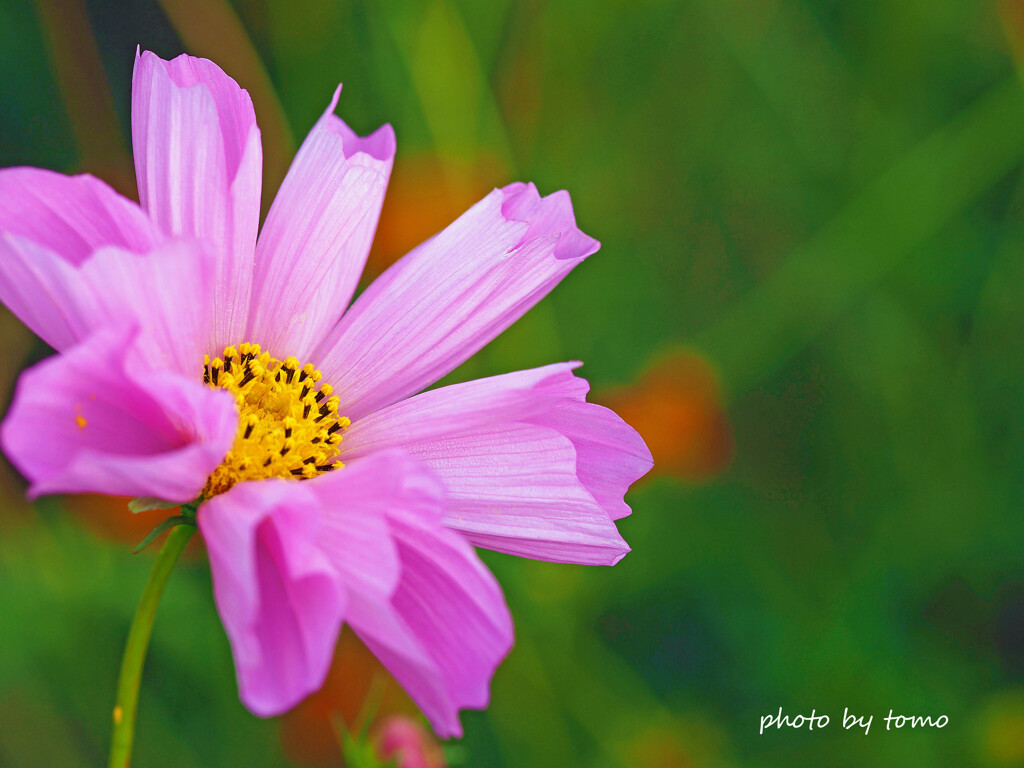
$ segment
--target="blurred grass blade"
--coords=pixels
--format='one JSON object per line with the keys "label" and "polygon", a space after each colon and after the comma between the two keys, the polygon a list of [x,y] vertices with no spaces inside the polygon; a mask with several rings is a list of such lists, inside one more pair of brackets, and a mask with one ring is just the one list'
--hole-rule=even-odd
{"label": "blurred grass blade", "polygon": [[1024,99],[1016,76],[999,82],[961,114],[913,149],[856,197],[830,222],[728,312],[696,337],[695,344],[717,362],[728,393],[740,393],[781,367],[810,342],[867,289],[938,232],[951,219],[1015,167],[1024,156]]}
{"label": "blurred grass blade", "polygon": [[[840,172],[835,149],[848,135],[842,111],[834,108],[836,103],[854,102],[854,94],[863,99],[849,65],[822,29],[813,9],[806,4],[794,3],[769,4],[752,13],[749,3],[742,0],[702,0],[698,6],[715,27],[724,43],[793,137],[796,146],[811,170],[833,176]],[[878,110],[873,104],[865,103],[860,107],[874,113]]]}
{"label": "blurred grass blade", "polygon": [[133,167],[126,143],[121,131],[106,75],[85,7],[82,0],[36,0],[39,18],[45,31],[58,85],[65,104],[70,125],[80,154],[79,165],[81,169],[103,177],[123,194],[136,198]]}
{"label": "blurred grass blade", "polygon": [[[422,7],[413,5],[402,13],[388,13],[387,19],[391,33],[408,69],[425,118],[439,155],[449,164],[468,157],[475,157],[483,146],[497,155],[508,168],[513,168],[511,147],[500,113],[472,41],[457,9],[443,0],[434,0]],[[453,176],[446,180],[457,193],[461,178]]]}
{"label": "blurred grass blade", "polygon": [[262,137],[264,166],[263,173],[263,209],[265,213],[287,171],[295,150],[295,142],[279,98],[259,55],[233,7],[225,0],[159,0],[172,25],[190,53],[214,60],[249,93],[252,98]]}

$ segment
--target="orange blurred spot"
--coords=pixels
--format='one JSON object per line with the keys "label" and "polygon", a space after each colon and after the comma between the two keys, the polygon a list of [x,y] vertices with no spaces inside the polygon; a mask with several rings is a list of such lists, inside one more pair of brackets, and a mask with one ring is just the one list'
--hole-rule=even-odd
{"label": "orange blurred spot", "polygon": [[[166,519],[180,513],[180,508],[175,507],[132,513],[127,506],[131,497],[113,497],[97,495],[72,495],[63,498],[64,508],[84,527],[102,538],[132,547],[136,546],[158,525]],[[198,558],[203,551],[201,536],[192,537],[182,556],[186,559]],[[164,540],[163,536],[149,545],[149,550],[158,550]]]}
{"label": "orange blurred spot", "polygon": [[1024,60],[1024,0],[1000,0],[998,7],[1004,30],[1019,68]]}
{"label": "orange blurred spot", "polygon": [[492,157],[478,158],[471,162],[443,161],[435,155],[406,156],[400,155],[396,160],[383,207],[380,222],[368,261],[364,278],[368,280],[378,275],[407,252],[443,229],[496,186],[505,182],[505,173],[500,161]]}
{"label": "orange blurred spot", "polygon": [[696,764],[685,748],[679,735],[670,730],[651,726],[637,733],[626,749],[628,764],[653,768],[693,768]]}
{"label": "orange blurred spot", "polygon": [[339,716],[350,729],[358,727],[358,720],[371,690],[380,695],[380,704],[373,721],[378,722],[389,715],[400,714],[414,715],[417,710],[404,692],[372,654],[347,627],[342,632],[328,677],[322,689],[306,699],[282,718],[280,724],[281,739],[287,757],[297,765],[324,767],[342,765],[338,734],[334,729],[335,722]]}
{"label": "orange blurred spot", "polygon": [[125,544],[136,545],[157,525],[166,518],[178,513],[176,508],[156,510],[135,514],[128,509],[128,503],[131,499],[127,497],[112,497],[97,495],[75,495],[65,497],[64,503],[68,511],[84,526],[102,537]]}
{"label": "orange blurred spot", "polygon": [[718,475],[728,467],[733,455],[733,437],[715,373],[708,362],[694,352],[676,352],[658,362],[633,385],[601,394],[595,399],[614,410],[641,434],[652,453],[655,462],[652,472],[647,477],[666,475],[691,480],[705,480]]}

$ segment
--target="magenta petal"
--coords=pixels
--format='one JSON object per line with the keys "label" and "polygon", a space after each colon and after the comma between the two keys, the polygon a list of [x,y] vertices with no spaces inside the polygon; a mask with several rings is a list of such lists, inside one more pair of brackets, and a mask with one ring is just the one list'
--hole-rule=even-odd
{"label": "magenta petal", "polygon": [[174,502],[188,502],[197,497],[211,471],[222,461],[234,439],[238,421],[236,406],[229,395],[172,373],[148,371],[139,365],[132,332],[104,330],[62,355],[43,361],[20,377],[13,403],[0,432],[5,453],[31,482],[30,496],[64,492],[154,497]]}
{"label": "magenta petal", "polygon": [[461,532],[473,544],[503,552],[546,560],[594,564],[614,564],[629,551],[612,520],[627,508],[622,498],[630,483],[650,468],[650,456],[637,434],[610,411],[583,401],[589,385],[572,374],[573,364],[559,364],[435,389],[380,410],[352,424],[342,444],[342,459],[363,455],[386,445],[401,447],[433,469],[448,486],[445,523]]}
{"label": "magenta petal", "polygon": [[515,184],[491,193],[446,229],[418,247],[393,266],[362,294],[314,355],[327,381],[345,382],[341,412],[355,419],[410,395],[433,383],[472,355],[540,300],[580,261],[597,250],[599,244],[577,229],[567,194],[559,193],[541,199],[533,185]]}
{"label": "magenta petal", "polygon": [[100,247],[115,246],[139,253],[147,252],[164,238],[158,228],[135,203],[123,197],[99,180],[89,175],[69,176],[42,169],[22,167],[0,170],[0,234],[13,235],[31,241],[52,251],[71,264],[78,264]]}
{"label": "magenta petal", "polygon": [[341,89],[303,142],[279,191],[259,237],[255,266],[253,312],[248,338],[281,357],[292,354],[305,361],[348,306],[364,266],[377,225],[395,151],[394,132],[387,124],[368,138],[359,138],[333,113]]}
{"label": "magenta petal", "polygon": [[356,632],[415,701],[441,737],[462,735],[457,711],[462,708],[484,708],[488,702],[490,681],[496,668],[513,644],[511,617],[498,584],[478,558],[470,545],[453,531],[438,527],[436,523],[398,512],[389,515],[403,574],[390,604],[376,604],[351,623]]}
{"label": "magenta petal", "polygon": [[297,482],[271,480],[241,484],[201,505],[197,520],[209,553],[216,603],[232,647],[241,699],[258,716],[274,716],[289,709],[322,685],[328,671],[345,610],[346,596],[336,571],[316,544],[321,518],[316,497]]}
{"label": "magenta petal", "polygon": [[262,163],[260,135],[249,95],[211,61],[183,55],[167,62],[147,51],[136,57],[132,94],[132,136],[141,205],[169,233],[193,236],[208,244],[215,268],[214,297],[217,322],[210,345],[216,350],[240,340],[247,324],[255,244],[259,221]]}

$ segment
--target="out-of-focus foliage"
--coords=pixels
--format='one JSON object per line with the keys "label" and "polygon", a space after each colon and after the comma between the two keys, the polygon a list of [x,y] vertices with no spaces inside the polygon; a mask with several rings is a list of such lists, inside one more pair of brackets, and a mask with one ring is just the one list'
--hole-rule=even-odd
{"label": "out-of-focus foliage", "polygon": [[[582,359],[597,401],[615,405],[649,435],[660,470],[628,497],[636,512],[620,524],[634,551],[613,570],[554,565],[484,554],[505,587],[517,624],[517,646],[495,678],[490,709],[464,715],[466,734],[453,759],[473,768],[539,766],[1024,766],[1024,92],[1013,58],[1024,30],[1021,3],[903,0],[595,0],[323,2],[319,0],[6,0],[0,4],[0,163],[93,171],[131,193],[127,106],[136,44],[169,58],[185,49],[217,59],[257,97],[268,157],[286,158],[344,80],[340,113],[362,133],[390,120],[398,135],[399,153],[370,271],[377,272],[491,188],[519,178],[571,191],[580,225],[604,246],[534,310],[451,378],[467,378],[568,359]],[[91,766],[103,763],[119,653],[154,551],[130,556],[123,503],[55,499],[27,508],[9,471],[0,487],[0,766]],[[365,692],[374,673],[362,653],[341,648],[329,691],[281,722],[256,720],[238,703],[228,646],[215,612],[204,555],[199,550],[176,571],[160,610],[142,693],[135,764],[147,768],[340,764],[331,711],[359,711],[344,681]],[[1,391],[6,398],[19,369],[45,354],[4,314]],[[829,728],[758,732],[760,717],[781,707],[789,714],[827,713]],[[942,731],[885,731],[888,710],[950,718]],[[876,718],[869,735],[840,727],[844,707]]]}

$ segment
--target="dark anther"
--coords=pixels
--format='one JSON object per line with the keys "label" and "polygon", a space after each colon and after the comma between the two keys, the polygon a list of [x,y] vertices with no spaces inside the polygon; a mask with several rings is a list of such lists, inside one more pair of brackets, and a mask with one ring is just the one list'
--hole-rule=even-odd
{"label": "dark anther", "polygon": [[306,464],[310,464],[315,463],[316,459],[316,457],[311,456],[306,459],[301,463]]}
{"label": "dark anther", "polygon": [[249,425],[248,423],[244,432],[244,439],[249,439],[254,429],[254,425],[250,423]]}
{"label": "dark anther", "polygon": [[218,385],[219,373],[219,368],[214,367],[212,370],[212,380],[214,385]]}
{"label": "dark anther", "polygon": [[285,368],[286,376],[287,384],[291,384],[294,377],[295,371],[294,369],[287,367]]}
{"label": "dark anther", "polygon": [[309,384],[304,384],[300,396],[300,401],[305,399],[310,390]]}
{"label": "dark anther", "polygon": [[291,427],[285,427],[284,432],[286,438],[288,438],[292,436],[292,431],[293,431]]}
{"label": "dark anther", "polygon": [[316,402],[319,403],[324,399],[325,395],[322,390],[316,393],[315,398]]}
{"label": "dark anther", "polygon": [[325,472],[333,469],[334,465],[330,464],[325,465],[316,465],[316,469],[321,472]]}
{"label": "dark anther", "polygon": [[303,419],[308,418],[311,409],[311,405],[307,402],[304,407],[303,414]]}
{"label": "dark anther", "polygon": [[239,388],[243,387],[255,378],[255,375],[250,368],[246,364],[245,374],[241,380],[238,385]]}
{"label": "dark anther", "polygon": [[272,462],[272,457],[268,456],[263,464],[264,468],[265,467],[269,466]]}
{"label": "dark anther", "polygon": [[342,428],[342,424],[339,422],[335,422],[328,430],[328,435],[333,434]]}

